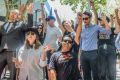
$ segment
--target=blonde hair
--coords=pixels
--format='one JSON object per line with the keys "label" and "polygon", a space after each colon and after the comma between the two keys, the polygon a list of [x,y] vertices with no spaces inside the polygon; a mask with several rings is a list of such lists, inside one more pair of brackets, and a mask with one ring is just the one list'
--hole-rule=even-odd
{"label": "blonde hair", "polygon": [[[11,10],[9,13],[9,19],[8,17],[9,21],[14,21],[13,18],[13,14],[11,13],[16,13],[19,17],[20,15],[20,13],[18,9],[13,9],[15,10]],[[11,14],[12,14],[12,15],[11,16]]]}

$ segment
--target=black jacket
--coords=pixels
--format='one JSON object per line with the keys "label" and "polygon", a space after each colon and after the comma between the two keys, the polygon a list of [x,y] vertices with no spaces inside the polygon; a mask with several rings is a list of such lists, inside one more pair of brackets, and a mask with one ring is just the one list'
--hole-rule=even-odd
{"label": "black jacket", "polygon": [[12,51],[16,51],[18,49],[23,45],[24,41],[24,30],[28,28],[28,27],[32,27],[33,23],[33,17],[32,19],[33,15],[28,14],[28,19],[29,19],[27,24],[26,24],[23,22],[21,21],[12,23],[14,24],[11,29],[9,29],[8,33],[5,29],[5,24],[9,23],[10,22],[6,22],[2,25],[4,26],[1,26],[0,32],[1,38],[0,42],[1,40],[0,50],[1,52],[4,48],[5,44],[7,44],[8,49]]}

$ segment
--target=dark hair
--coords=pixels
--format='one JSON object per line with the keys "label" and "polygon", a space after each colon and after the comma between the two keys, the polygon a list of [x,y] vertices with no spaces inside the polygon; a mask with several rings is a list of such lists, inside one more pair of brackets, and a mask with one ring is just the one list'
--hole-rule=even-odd
{"label": "dark hair", "polygon": [[64,25],[64,23],[67,21],[63,20],[65,21],[62,21],[62,25],[66,32],[66,29]]}
{"label": "dark hair", "polygon": [[67,21],[63,20],[65,21],[62,21],[62,26],[64,26],[64,23]]}
{"label": "dark hair", "polygon": [[[110,20],[110,19],[107,15],[106,17],[106,20],[109,24]],[[98,19],[100,22],[102,20],[100,16]]]}
{"label": "dark hair", "polygon": [[72,42],[73,41],[73,37],[69,34],[68,35],[64,35],[62,38],[62,42],[64,38],[64,37],[68,37],[71,38]]}
{"label": "dark hair", "polygon": [[[38,49],[40,46],[41,45],[39,39],[39,37],[36,33],[35,36],[36,34],[36,39],[33,45],[32,45],[34,49]],[[31,47],[26,37],[28,36],[26,34],[25,37],[25,46],[27,49],[31,49],[29,48]],[[32,31],[31,30],[31,32],[32,32]]]}
{"label": "dark hair", "polygon": [[[42,29],[42,31],[44,26],[42,25],[44,24],[40,24],[36,26],[37,30],[40,28]],[[41,26],[42,27],[40,27],[40,26]]]}
{"label": "dark hair", "polygon": [[106,19],[108,23],[110,22],[110,18],[107,16],[106,15]]}
{"label": "dark hair", "polygon": [[72,20],[71,21],[73,30],[74,28],[74,21]]}
{"label": "dark hair", "polygon": [[90,19],[92,17],[92,13],[87,11],[86,11],[82,14],[87,15],[89,16]]}

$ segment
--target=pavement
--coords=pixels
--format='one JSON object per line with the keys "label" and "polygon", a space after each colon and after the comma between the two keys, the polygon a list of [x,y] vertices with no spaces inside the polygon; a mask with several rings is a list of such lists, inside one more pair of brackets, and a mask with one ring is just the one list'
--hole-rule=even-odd
{"label": "pavement", "polygon": [[120,65],[118,63],[116,66],[116,77],[117,79],[115,80],[120,80]]}

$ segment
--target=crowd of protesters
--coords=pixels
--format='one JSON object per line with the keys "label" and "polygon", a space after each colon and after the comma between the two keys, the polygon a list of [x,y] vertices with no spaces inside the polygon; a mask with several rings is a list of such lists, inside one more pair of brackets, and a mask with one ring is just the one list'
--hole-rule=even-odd
{"label": "crowd of protesters", "polygon": [[[55,17],[51,15],[46,17],[45,13],[44,4],[45,3],[41,3],[41,16],[40,24],[39,24],[35,26],[33,24],[33,3],[29,3],[31,4],[26,8],[27,10],[27,21],[22,20],[22,12],[19,10],[11,10],[9,15],[9,19],[1,26],[0,31],[0,77],[2,77],[2,79],[13,80],[116,80],[116,64],[117,56],[119,59],[120,53],[120,13],[119,9],[115,9],[115,14],[107,15],[106,15],[102,13],[99,17],[95,8],[94,2],[91,0],[91,2],[90,3],[93,9],[94,15],[94,23],[93,25],[92,18],[93,20],[93,15],[91,12],[87,11],[83,12],[84,13],[80,12],[77,13],[75,22],[70,20],[61,21],[61,20],[58,14],[57,10],[54,10],[55,14]],[[9,78],[5,76],[3,78],[2,75],[4,70],[9,70],[10,74]],[[55,24],[55,21],[59,22],[58,23],[58,28]]]}

